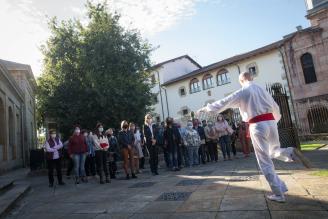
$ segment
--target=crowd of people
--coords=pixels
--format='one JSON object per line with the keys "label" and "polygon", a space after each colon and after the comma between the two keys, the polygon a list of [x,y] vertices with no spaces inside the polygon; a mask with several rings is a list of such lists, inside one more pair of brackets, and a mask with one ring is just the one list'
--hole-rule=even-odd
{"label": "crowd of people", "polygon": [[190,167],[209,162],[218,162],[219,158],[218,151],[219,144],[225,162],[233,159],[237,159],[236,145],[236,140],[239,139],[244,157],[248,157],[250,153],[248,127],[248,123],[242,122],[237,125],[231,123],[220,114],[217,116],[216,121],[210,121],[194,119],[187,122],[187,126],[182,126],[172,118],[168,117],[165,122],[158,124],[154,124],[151,115],[147,113],[143,126],[138,126],[132,122],[122,121],[120,131],[116,132],[111,128],[105,130],[102,124],[98,123],[94,131],[83,129],[78,125],[74,126],[74,131],[71,137],[63,143],[54,129],[49,132],[49,139],[45,142],[44,147],[46,154],[48,170],[49,187],[54,187],[54,169],[56,169],[58,181],[58,185],[65,185],[62,175],[61,164],[62,159],[67,160],[67,169],[66,176],[69,178],[74,170],[74,179],[76,184],[82,183],[87,183],[89,178],[98,178],[100,184],[109,183],[116,178],[117,168],[117,161],[122,160],[126,179],[137,178],[137,174],[140,174],[145,167],[145,157],[149,158],[150,171],[154,175],[158,175],[158,157],[159,151],[163,152],[166,166],[168,170],[177,171],[184,167]]}

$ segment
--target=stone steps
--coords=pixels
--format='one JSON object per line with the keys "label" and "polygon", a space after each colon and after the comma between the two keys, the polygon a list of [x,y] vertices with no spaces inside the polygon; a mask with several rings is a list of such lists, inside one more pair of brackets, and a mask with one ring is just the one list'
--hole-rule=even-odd
{"label": "stone steps", "polygon": [[0,182],[0,219],[5,217],[20,199],[24,197],[25,194],[29,191],[30,187],[30,185],[26,184],[18,184],[13,181],[14,180],[10,180],[6,181]]}

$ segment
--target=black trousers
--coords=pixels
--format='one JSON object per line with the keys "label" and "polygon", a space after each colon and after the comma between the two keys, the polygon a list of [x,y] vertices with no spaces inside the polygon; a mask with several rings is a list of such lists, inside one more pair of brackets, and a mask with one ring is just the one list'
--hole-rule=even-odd
{"label": "black trousers", "polygon": [[215,141],[209,141],[208,143],[207,141],[210,157],[212,162],[213,161],[218,161],[218,151],[217,142]]}
{"label": "black trousers", "polygon": [[111,178],[115,178],[116,176],[117,168],[118,170],[117,166],[116,161],[117,163],[118,158],[116,153],[112,153],[114,154],[109,154],[109,163],[108,161],[109,173]]}
{"label": "black trousers", "polygon": [[183,163],[182,150],[182,146],[177,146],[177,158],[178,166],[180,169]]}
{"label": "black trousers", "polygon": [[61,163],[61,159],[59,157],[58,159],[52,160],[47,160],[48,174],[49,183],[52,184],[54,183],[54,167],[56,170],[58,182],[59,183],[63,182],[62,181]]}
{"label": "black trousers", "polygon": [[108,167],[107,162],[108,161],[107,156],[107,151],[97,150],[96,152],[95,150],[96,166],[97,174],[101,177],[103,176],[103,172],[104,172],[106,177],[110,176],[109,175]]}
{"label": "black trousers", "polygon": [[231,147],[233,155],[236,156],[236,154],[237,154],[235,145],[236,139],[237,138],[236,135],[232,135],[231,138]]}
{"label": "black trousers", "polygon": [[86,176],[95,176],[96,174],[96,169],[95,164],[96,166],[95,162],[96,164],[96,158],[90,155],[89,154],[86,158],[85,164],[85,168]]}
{"label": "black trousers", "polygon": [[206,162],[206,156],[205,149],[206,145],[205,144],[201,144],[201,145],[198,150],[199,158],[199,163],[201,163],[205,164]]}
{"label": "black trousers", "polygon": [[150,157],[149,158],[150,168],[152,173],[156,173],[158,170],[158,146],[156,145],[150,145],[152,146],[148,146],[149,153]]}

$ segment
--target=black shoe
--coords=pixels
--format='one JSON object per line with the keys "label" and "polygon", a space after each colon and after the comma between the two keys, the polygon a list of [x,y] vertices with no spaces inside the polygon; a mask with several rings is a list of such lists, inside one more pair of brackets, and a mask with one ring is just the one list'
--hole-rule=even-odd
{"label": "black shoe", "polygon": [[134,174],[132,174],[132,178],[136,178],[138,177]]}
{"label": "black shoe", "polygon": [[126,180],[129,180],[130,178],[129,174],[126,175]]}
{"label": "black shoe", "polygon": [[49,183],[49,187],[52,188],[54,186],[53,183]]}
{"label": "black shoe", "polygon": [[155,175],[159,175],[159,174],[156,170]]}
{"label": "black shoe", "polygon": [[78,177],[76,177],[75,180],[75,184],[79,184],[80,182]]}
{"label": "black shoe", "polygon": [[60,182],[57,184],[61,185],[65,185],[65,183],[64,182]]}

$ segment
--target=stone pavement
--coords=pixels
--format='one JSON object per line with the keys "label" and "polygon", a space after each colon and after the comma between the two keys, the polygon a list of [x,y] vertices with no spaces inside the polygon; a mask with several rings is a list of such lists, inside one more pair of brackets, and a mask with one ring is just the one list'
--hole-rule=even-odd
{"label": "stone pavement", "polygon": [[263,176],[259,174],[256,160],[253,156],[247,159],[242,158],[231,161],[211,163],[193,168],[185,168],[178,172],[172,172],[161,169],[159,176],[151,176],[148,170],[138,175],[138,179],[130,180],[118,179],[109,184],[100,185],[95,181],[91,180],[86,184],[73,185],[73,180],[66,180],[67,185],[63,187],[48,188],[47,177],[27,177],[33,187],[29,193],[7,217],[11,219],[18,218],[30,219],[45,218],[49,219],[62,218],[93,218],[97,219],[122,218],[154,218],[158,219],[165,218],[197,218],[240,219],[249,218],[253,219],[268,218],[293,218],[297,219],[304,218],[328,218],[328,178],[311,175],[312,170],[307,170],[299,163],[288,163],[276,162],[277,171],[289,188],[286,203],[275,203],[268,200],[264,197],[269,192],[269,187]]}

